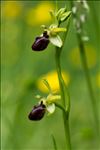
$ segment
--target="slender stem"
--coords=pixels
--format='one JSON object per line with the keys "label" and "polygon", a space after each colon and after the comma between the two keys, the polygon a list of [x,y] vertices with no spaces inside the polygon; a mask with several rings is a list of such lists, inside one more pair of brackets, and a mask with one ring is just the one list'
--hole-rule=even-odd
{"label": "slender stem", "polygon": [[61,52],[60,48],[56,47],[56,52],[55,56],[56,60],[56,67],[59,81],[61,91],[64,91],[62,92],[61,93],[62,98],[63,96],[63,104],[65,107],[65,99],[64,88],[63,84],[64,86],[64,82],[61,72],[60,59]]}
{"label": "slender stem", "polygon": [[[56,52],[55,56],[56,62],[56,67],[59,81],[61,96],[63,105],[66,109],[66,103],[65,100],[66,102],[65,91],[65,85],[61,72],[60,60],[61,50],[60,48],[56,48]],[[63,117],[64,125],[66,140],[68,150],[71,150],[70,133],[69,130],[69,119],[70,118],[66,117],[66,114],[63,110]]]}
{"label": "slender stem", "polygon": [[91,100],[91,101],[93,112],[95,123],[95,128],[96,128],[98,135],[99,133],[99,116],[97,107],[96,102],[95,96],[94,95],[94,91],[93,90],[91,81],[89,72],[87,62],[85,51],[85,49],[83,41],[82,42],[80,34],[77,34],[78,40],[79,45],[80,53],[81,58],[84,71],[86,79],[89,92]]}
{"label": "slender stem", "polygon": [[61,105],[55,102],[56,107],[57,107],[63,111],[63,112],[67,113],[66,109]]}
{"label": "slender stem", "polygon": [[[94,118],[95,126],[95,130],[98,132],[96,132],[98,136],[100,134],[100,130],[99,127],[100,129],[99,124],[99,116],[97,107],[96,100],[95,98],[93,89],[90,76],[88,68],[87,59],[86,57],[84,44],[81,37],[82,37],[82,33],[77,33],[77,36],[79,48],[80,52],[81,60],[83,67],[87,83],[87,85],[89,93],[91,100],[92,107]],[[73,1],[70,1],[71,7],[73,7],[74,6]],[[77,18],[76,13],[73,13],[73,17],[76,18]],[[82,29],[82,26],[81,27]]]}

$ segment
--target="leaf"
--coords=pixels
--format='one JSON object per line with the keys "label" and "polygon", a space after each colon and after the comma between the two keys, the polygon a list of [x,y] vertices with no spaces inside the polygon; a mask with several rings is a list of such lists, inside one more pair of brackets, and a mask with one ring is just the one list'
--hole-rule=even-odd
{"label": "leaf", "polygon": [[55,104],[53,103],[47,106],[47,110],[49,113],[50,114],[54,113],[55,109]]}
{"label": "leaf", "polygon": [[61,36],[55,35],[57,36],[51,36],[49,39],[52,44],[58,47],[62,47],[63,43],[60,37]]}

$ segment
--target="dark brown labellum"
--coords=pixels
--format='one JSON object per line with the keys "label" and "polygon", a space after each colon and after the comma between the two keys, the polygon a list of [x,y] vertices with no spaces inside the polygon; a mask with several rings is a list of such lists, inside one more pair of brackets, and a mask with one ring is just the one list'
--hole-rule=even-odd
{"label": "dark brown labellum", "polygon": [[32,50],[37,51],[41,51],[47,48],[47,47],[49,43],[49,36],[48,36],[46,31],[44,32],[42,37],[36,37],[35,41],[32,46]]}
{"label": "dark brown labellum", "polygon": [[29,114],[28,117],[30,120],[37,121],[42,119],[43,118],[46,111],[46,107],[41,100],[41,104],[34,106],[32,110]]}

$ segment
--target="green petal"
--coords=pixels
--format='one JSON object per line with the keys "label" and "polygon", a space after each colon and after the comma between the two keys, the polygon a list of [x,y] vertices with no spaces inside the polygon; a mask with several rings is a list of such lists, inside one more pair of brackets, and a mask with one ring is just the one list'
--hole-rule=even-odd
{"label": "green petal", "polygon": [[68,30],[65,28],[55,28],[51,29],[51,32],[57,33],[62,32],[66,32]]}

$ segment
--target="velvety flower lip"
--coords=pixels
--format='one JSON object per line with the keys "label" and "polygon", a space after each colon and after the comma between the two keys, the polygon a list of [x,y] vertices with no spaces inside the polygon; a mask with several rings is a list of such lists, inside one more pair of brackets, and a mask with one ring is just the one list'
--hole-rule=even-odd
{"label": "velvety flower lip", "polygon": [[41,51],[46,49],[49,43],[49,35],[48,37],[46,30],[45,32],[44,30],[43,35],[44,36],[36,37],[35,41],[32,46],[32,50],[37,51]]}
{"label": "velvety flower lip", "polygon": [[42,119],[43,118],[46,111],[46,107],[41,100],[41,103],[37,105],[34,106],[32,110],[29,114],[28,117],[30,120],[37,121]]}

